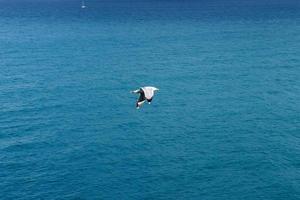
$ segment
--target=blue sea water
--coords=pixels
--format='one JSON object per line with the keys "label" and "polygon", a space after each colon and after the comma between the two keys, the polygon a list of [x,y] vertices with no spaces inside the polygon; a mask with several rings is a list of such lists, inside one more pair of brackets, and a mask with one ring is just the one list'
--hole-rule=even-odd
{"label": "blue sea water", "polygon": [[[295,200],[300,198],[300,2],[296,0],[242,0],[200,0],[196,1],[164,0],[128,1],[86,0],[87,9],[82,9],[80,0],[0,0],[0,199],[175,199],[230,200]],[[151,105],[145,105],[139,110],[135,109],[136,96],[128,92],[146,84],[160,88]]]}

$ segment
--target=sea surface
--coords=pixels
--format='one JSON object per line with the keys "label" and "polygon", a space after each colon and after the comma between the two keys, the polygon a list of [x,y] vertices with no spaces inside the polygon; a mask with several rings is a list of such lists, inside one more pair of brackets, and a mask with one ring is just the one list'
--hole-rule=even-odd
{"label": "sea surface", "polygon": [[[300,0],[132,0],[85,0],[87,8],[81,9],[81,0],[0,0],[0,200],[59,199],[94,199],[139,200],[143,199],[242,200],[300,200]],[[147,85],[160,88],[150,105],[146,104],[139,110],[134,109],[137,96],[128,91]]]}

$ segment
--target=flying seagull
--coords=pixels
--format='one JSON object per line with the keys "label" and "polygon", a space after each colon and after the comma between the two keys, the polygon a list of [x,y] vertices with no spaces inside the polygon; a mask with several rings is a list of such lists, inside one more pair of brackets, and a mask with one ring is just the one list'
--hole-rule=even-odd
{"label": "flying seagull", "polygon": [[154,87],[148,86],[144,87],[142,87],[134,91],[131,92],[133,93],[140,94],[140,95],[136,103],[136,108],[139,109],[146,100],[150,104],[153,98],[154,94],[154,92],[159,90],[159,89]]}

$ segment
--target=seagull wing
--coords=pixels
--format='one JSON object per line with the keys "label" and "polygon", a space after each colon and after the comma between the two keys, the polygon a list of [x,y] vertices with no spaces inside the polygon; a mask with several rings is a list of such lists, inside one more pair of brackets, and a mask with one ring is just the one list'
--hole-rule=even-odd
{"label": "seagull wing", "polygon": [[141,92],[139,97],[137,101],[140,102],[145,101],[146,100],[145,95],[145,93],[143,92]]}
{"label": "seagull wing", "polygon": [[144,102],[146,100],[144,91],[142,90],[138,93],[140,93],[140,95],[136,103],[136,107],[139,108]]}

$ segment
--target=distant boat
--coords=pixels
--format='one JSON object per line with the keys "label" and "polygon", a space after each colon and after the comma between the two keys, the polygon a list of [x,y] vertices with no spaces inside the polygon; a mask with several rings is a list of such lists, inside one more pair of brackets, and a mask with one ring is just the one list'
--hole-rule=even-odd
{"label": "distant boat", "polygon": [[85,3],[83,0],[82,3],[81,7],[82,9],[86,8]]}

